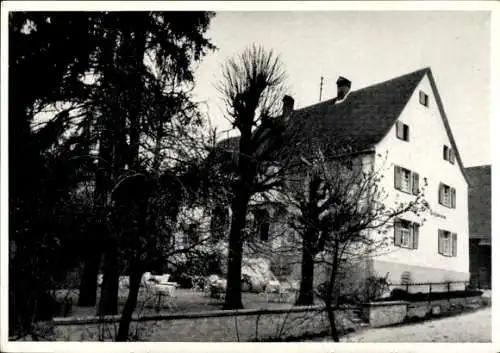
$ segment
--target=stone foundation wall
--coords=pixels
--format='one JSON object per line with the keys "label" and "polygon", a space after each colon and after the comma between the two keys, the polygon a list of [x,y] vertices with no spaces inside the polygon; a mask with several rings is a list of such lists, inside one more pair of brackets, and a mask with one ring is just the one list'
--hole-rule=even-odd
{"label": "stone foundation wall", "polygon": [[448,300],[436,300],[428,302],[411,302],[401,301],[373,302],[365,304],[363,312],[364,318],[369,321],[371,327],[380,327],[394,325],[412,319],[420,319],[431,316],[437,316],[449,314],[458,313],[468,309],[476,309],[487,304],[487,300],[478,296],[477,297],[461,298],[452,298]]}
{"label": "stone foundation wall", "polygon": [[407,318],[423,318],[427,315],[440,315],[447,314],[451,313],[456,310],[471,308],[477,308],[483,305],[484,303],[480,297],[471,297],[467,298],[452,298],[448,300],[436,300],[429,302],[413,302],[408,304],[407,311]]}
{"label": "stone foundation wall", "polygon": [[[440,283],[449,281],[451,282],[468,281],[470,276],[468,272],[464,272],[450,271],[437,268],[417,266],[400,263],[384,261],[375,259],[371,260],[373,272],[379,276],[385,277],[387,273],[389,274],[388,279],[391,283],[398,284],[402,282],[402,277],[403,273],[408,272],[411,276],[411,282],[419,283],[430,282]],[[424,285],[422,288],[410,286],[409,291],[414,293],[421,292],[428,292],[428,287],[426,291]],[[464,285],[462,284],[454,284],[449,290],[464,290]],[[433,286],[432,291],[445,291],[447,290],[446,286],[436,287]]]}

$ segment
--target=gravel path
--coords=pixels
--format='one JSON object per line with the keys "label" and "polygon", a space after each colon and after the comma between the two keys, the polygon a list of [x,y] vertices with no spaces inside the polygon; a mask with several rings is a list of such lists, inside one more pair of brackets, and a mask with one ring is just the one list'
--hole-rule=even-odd
{"label": "gravel path", "polygon": [[393,327],[370,329],[363,330],[346,336],[341,339],[342,342],[465,342],[491,342],[491,326],[492,316],[490,307],[473,312],[453,317],[443,318],[415,324]]}

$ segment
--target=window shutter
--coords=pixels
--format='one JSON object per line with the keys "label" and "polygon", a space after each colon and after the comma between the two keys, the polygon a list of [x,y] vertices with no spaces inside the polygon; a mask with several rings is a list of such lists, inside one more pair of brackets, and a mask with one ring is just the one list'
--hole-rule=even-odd
{"label": "window shutter", "polygon": [[399,230],[400,228],[400,220],[397,218],[395,218],[394,221],[394,243],[396,246],[400,246],[401,244],[401,234]]}
{"label": "window shutter", "polygon": [[443,231],[439,229],[438,232],[438,253],[441,254],[443,253],[442,248],[443,248],[442,243],[443,235]]}
{"label": "window shutter", "polygon": [[438,193],[438,198],[439,204],[443,204],[443,184],[441,183],[439,184]]}
{"label": "window shutter", "polygon": [[414,195],[418,195],[419,191],[419,174],[415,172],[413,172],[412,175],[412,190]]}
{"label": "window shutter", "polygon": [[409,135],[409,126],[403,124],[403,138],[405,141],[409,141],[410,140]]}
{"label": "window shutter", "polygon": [[454,149],[451,148],[450,151],[449,160],[453,165],[455,162],[455,154]]}
{"label": "window shutter", "polygon": [[457,233],[452,233],[452,256],[457,256]]}
{"label": "window shutter", "polygon": [[397,121],[396,124],[396,134],[398,138],[403,139],[403,124],[399,121]]}
{"label": "window shutter", "polygon": [[417,223],[413,223],[413,249],[418,249],[419,233],[419,224]]}
{"label": "window shutter", "polygon": [[394,170],[395,170],[394,181],[395,188],[399,190],[401,189],[401,167],[395,165]]}
{"label": "window shutter", "polygon": [[456,208],[456,189],[454,188],[452,188],[450,189],[451,193],[451,206],[452,208]]}

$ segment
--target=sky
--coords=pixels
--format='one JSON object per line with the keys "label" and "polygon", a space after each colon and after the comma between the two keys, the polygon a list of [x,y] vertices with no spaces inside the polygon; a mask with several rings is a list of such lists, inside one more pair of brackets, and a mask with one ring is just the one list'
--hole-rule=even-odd
{"label": "sky", "polygon": [[213,125],[220,131],[231,129],[230,125],[223,115],[223,105],[214,85],[220,76],[221,66],[225,61],[254,43],[273,50],[280,55],[288,75],[289,93],[295,98],[295,109],[319,102],[320,77],[324,77],[322,100],[336,97],[336,79],[341,75],[350,79],[354,90],[380,82],[426,67],[431,68],[465,167],[491,163],[490,134],[490,14],[486,12],[460,11],[395,12],[383,11],[355,11],[233,12],[216,12],[207,35],[217,47],[217,51],[206,56],[197,69],[195,95],[197,100],[206,102]]}

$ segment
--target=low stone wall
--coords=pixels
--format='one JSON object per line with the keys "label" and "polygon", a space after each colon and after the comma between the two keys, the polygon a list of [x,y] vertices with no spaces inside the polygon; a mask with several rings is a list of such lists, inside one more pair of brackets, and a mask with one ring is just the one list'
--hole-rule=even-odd
{"label": "low stone wall", "polygon": [[404,321],[407,313],[408,302],[404,301],[389,301],[387,302],[373,302],[365,304],[364,311],[363,309],[364,318],[369,321],[371,327],[380,327],[392,325],[400,323]]}
{"label": "low stone wall", "polygon": [[[131,324],[129,332],[134,340],[151,341],[196,342],[208,341],[225,342],[248,341],[261,341],[302,337],[309,335],[328,334],[330,327],[324,307],[318,306],[310,307],[294,307],[287,309],[277,309],[259,310],[251,309],[228,311],[216,311],[193,313],[168,314],[136,318]],[[101,318],[94,317],[84,318],[62,318],[53,320],[54,339],[64,341],[112,341],[118,329],[119,316]],[[344,332],[354,330],[355,325],[350,319],[350,314],[349,310],[336,311],[337,326],[340,332]]]}
{"label": "low stone wall", "polygon": [[373,302],[365,304],[363,312],[364,318],[369,321],[371,327],[380,327],[393,325],[414,319],[420,319],[432,316],[448,315],[461,312],[468,309],[476,309],[482,306],[488,305],[488,298],[483,298],[479,296],[464,298],[454,298],[439,300],[417,302],[399,301]]}
{"label": "low stone wall", "polygon": [[461,298],[453,298],[440,300],[436,300],[428,302],[412,302],[408,304],[407,311],[407,318],[423,318],[429,315],[433,316],[444,315],[459,311],[466,309],[474,309],[484,305],[484,302],[480,296],[475,297]]}

